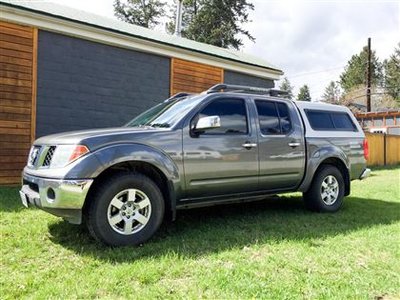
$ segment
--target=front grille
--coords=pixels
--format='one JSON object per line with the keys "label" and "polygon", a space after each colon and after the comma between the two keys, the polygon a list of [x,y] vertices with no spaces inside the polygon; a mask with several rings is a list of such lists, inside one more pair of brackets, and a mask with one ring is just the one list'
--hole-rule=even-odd
{"label": "front grille", "polygon": [[47,152],[44,160],[42,166],[50,166],[51,161],[53,157],[56,147],[57,146],[50,146]]}
{"label": "front grille", "polygon": [[38,193],[39,193],[39,189],[38,185],[29,181],[25,179],[23,179],[23,185],[28,185],[30,189]]}

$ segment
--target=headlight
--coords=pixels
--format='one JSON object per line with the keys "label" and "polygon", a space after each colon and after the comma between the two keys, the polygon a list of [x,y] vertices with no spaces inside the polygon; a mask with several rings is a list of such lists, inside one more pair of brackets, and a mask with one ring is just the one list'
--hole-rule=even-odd
{"label": "headlight", "polygon": [[63,167],[81,157],[89,152],[89,150],[86,146],[82,145],[58,145],[55,150],[55,151],[51,160],[50,167],[53,168],[58,168]]}

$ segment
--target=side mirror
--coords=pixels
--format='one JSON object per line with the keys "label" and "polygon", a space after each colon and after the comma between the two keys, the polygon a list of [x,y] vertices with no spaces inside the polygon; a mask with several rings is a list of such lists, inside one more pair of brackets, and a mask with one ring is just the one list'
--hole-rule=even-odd
{"label": "side mirror", "polygon": [[217,128],[221,127],[220,118],[219,116],[207,116],[209,117],[205,117],[199,118],[194,128],[195,131],[203,131],[209,129]]}

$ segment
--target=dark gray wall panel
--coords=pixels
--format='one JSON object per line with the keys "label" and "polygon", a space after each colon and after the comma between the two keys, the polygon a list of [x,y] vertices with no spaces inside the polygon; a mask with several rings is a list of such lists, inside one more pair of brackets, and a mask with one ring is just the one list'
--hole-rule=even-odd
{"label": "dark gray wall panel", "polygon": [[274,86],[274,82],[273,80],[265,79],[258,77],[245,74],[231,71],[225,70],[224,75],[224,83],[231,84],[244,85],[257,87],[266,88],[273,88]]}
{"label": "dark gray wall panel", "polygon": [[115,47],[39,30],[38,57],[37,121],[36,133],[37,137],[57,132],[90,128],[110,127],[122,125],[138,114],[169,96],[170,58],[163,57]]}

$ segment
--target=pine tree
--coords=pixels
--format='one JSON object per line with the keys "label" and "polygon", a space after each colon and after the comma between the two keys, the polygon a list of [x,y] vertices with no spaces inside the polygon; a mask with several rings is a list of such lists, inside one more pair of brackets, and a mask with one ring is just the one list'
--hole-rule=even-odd
{"label": "pine tree", "polygon": [[302,101],[311,101],[311,97],[310,92],[308,85],[305,84],[300,88],[299,93],[297,97],[297,100]]}
{"label": "pine tree", "polygon": [[[255,40],[249,31],[245,30],[241,25],[249,22],[248,11],[253,10],[255,6],[246,0],[183,0],[182,36],[187,38],[193,40],[225,48],[239,49],[244,44],[238,35],[244,36],[253,41]],[[175,27],[175,13],[170,22],[167,26],[167,30],[172,33]]]}
{"label": "pine tree", "polygon": [[391,95],[397,102],[400,106],[400,43],[398,43],[398,46],[388,60],[385,60],[384,65],[385,77],[384,75],[385,83],[385,88],[389,95]]}
{"label": "pine tree", "polygon": [[338,104],[340,99],[340,90],[339,85],[335,82],[333,81],[332,80],[326,88],[324,93],[322,97],[325,102],[331,103]]}
{"label": "pine tree", "polygon": [[293,99],[293,86],[291,86],[290,82],[287,77],[284,77],[282,81],[280,86],[280,90],[285,91],[288,93],[285,97],[291,100]]}
{"label": "pine tree", "polygon": [[114,4],[114,14],[120,19],[129,23],[134,24],[148,28],[152,28],[159,24],[159,18],[163,16],[165,12],[166,3],[159,0],[115,0],[113,6]]}
{"label": "pine tree", "polygon": [[[340,76],[340,84],[346,93],[354,87],[361,84],[365,86],[366,84],[367,72],[368,54],[368,50],[365,46],[362,51],[358,54],[353,55],[348,62],[344,72]],[[374,50],[371,54],[371,80],[373,85],[381,85],[383,77],[382,70],[382,63],[378,59]]]}

